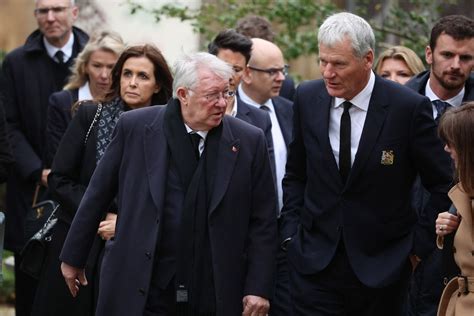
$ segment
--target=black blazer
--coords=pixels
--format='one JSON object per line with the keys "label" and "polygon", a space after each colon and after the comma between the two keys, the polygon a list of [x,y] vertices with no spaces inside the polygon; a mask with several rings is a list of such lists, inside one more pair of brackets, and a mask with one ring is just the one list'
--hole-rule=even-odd
{"label": "black blazer", "polygon": [[[112,139],[92,178],[70,230],[60,258],[72,266],[83,267],[102,214],[116,194],[119,208],[114,240],[106,243],[100,282],[100,294],[96,315],[139,315],[143,313],[149,288],[157,242],[162,238],[163,211],[169,155],[166,137],[163,130],[164,107],[150,107],[124,113],[119,120]],[[261,130],[230,116],[224,116],[223,128],[218,150],[214,186],[209,204],[209,236],[211,245],[217,309],[217,316],[237,316],[242,314],[242,299],[244,295],[251,294],[271,298],[274,282],[274,272],[277,244],[277,229],[274,211],[276,206],[269,159],[264,136]],[[178,102],[174,98],[169,102]]]}
{"label": "black blazer", "polygon": [[6,128],[5,113],[0,98],[0,183],[6,182],[9,172],[9,170],[14,161],[11,151],[10,145],[8,139]]}
{"label": "black blazer", "polygon": [[277,118],[280,125],[280,128],[282,132],[284,140],[288,148],[292,138],[293,118],[293,103],[287,99],[279,96],[277,96],[272,98],[272,102],[274,106]]}
{"label": "black blazer", "polygon": [[50,96],[47,116],[46,137],[46,144],[45,163],[46,167],[50,167],[55,155],[60,142],[72,118],[71,111],[72,106],[78,101],[78,89],[74,89],[72,90],[64,90],[54,93]]}
{"label": "black blazer", "polygon": [[[332,98],[328,93],[322,80],[311,81],[300,84],[295,95],[294,116],[294,136],[290,148],[285,177],[283,181],[284,201],[281,238],[294,237],[288,246],[288,258],[294,267],[302,274],[316,273],[324,269],[330,262],[341,239],[344,243],[352,268],[361,282],[370,287],[384,287],[398,280],[410,254],[415,254],[423,258],[435,247],[434,221],[439,210],[447,209],[450,203],[447,195],[451,182],[450,160],[436,134],[436,126],[431,113],[431,104],[428,99],[398,84],[376,77],[375,83],[355,160],[346,184],[342,182],[328,136],[329,114]],[[410,206],[410,191],[417,172],[421,176],[424,186],[432,193],[427,208],[427,218],[417,220],[416,213]],[[426,249],[424,242],[418,243],[426,238],[432,241],[430,249]]]}
{"label": "black blazer", "polygon": [[90,127],[97,109],[96,105],[91,103],[81,105],[78,109],[77,113],[67,129],[60,143],[52,165],[52,170],[48,178],[48,185],[55,199],[59,202],[61,206],[58,212],[58,216],[67,223],[71,223],[82,199],[96,166],[96,146],[97,124],[93,127],[86,143],[84,144],[86,135]]}

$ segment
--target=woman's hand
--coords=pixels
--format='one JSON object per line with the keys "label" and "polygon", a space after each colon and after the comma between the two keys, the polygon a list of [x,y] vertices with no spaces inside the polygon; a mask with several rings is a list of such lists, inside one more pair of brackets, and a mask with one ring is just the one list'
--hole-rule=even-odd
{"label": "woman's hand", "polygon": [[457,229],[459,225],[460,219],[460,217],[452,214],[448,212],[438,213],[438,217],[436,220],[436,234],[440,236],[444,236],[451,233]]}
{"label": "woman's hand", "polygon": [[98,233],[103,240],[108,240],[115,236],[115,230],[117,214],[111,213],[107,213],[105,220],[101,221],[99,225]]}

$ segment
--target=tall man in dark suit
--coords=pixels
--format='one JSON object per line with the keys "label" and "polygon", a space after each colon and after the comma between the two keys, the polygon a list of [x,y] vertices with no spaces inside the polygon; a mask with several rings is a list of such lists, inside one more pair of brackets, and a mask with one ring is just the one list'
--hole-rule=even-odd
{"label": "tall man in dark suit", "polygon": [[86,285],[83,269],[102,214],[116,195],[118,203],[118,215],[114,240],[107,243],[101,273],[100,292],[96,316],[139,315],[174,315],[263,316],[267,314],[273,287],[275,257],[277,246],[277,224],[275,214],[275,194],[265,138],[262,130],[225,114],[229,92],[229,80],[233,72],[229,65],[216,57],[206,53],[198,53],[179,60],[176,64],[172,98],[166,107],[152,107],[123,114],[117,125],[109,147],[98,165],[72,224],[61,255],[63,274],[73,295],[79,290],[79,283]]}
{"label": "tall man in dark suit", "polygon": [[219,33],[213,41],[209,44],[208,49],[209,53],[215,55],[222,60],[228,63],[233,67],[234,73],[229,84],[229,88],[233,95],[227,102],[226,114],[243,120],[250,124],[260,128],[264,131],[267,140],[270,156],[273,162],[273,152],[271,128],[272,124],[269,116],[266,112],[251,106],[241,100],[237,93],[237,88],[241,81],[243,75],[247,68],[247,65],[250,59],[252,47],[252,41],[243,35],[232,29],[228,29]]}
{"label": "tall man in dark suit", "polygon": [[[252,40],[253,44],[251,57],[239,88],[239,97],[245,102],[256,108],[262,109],[269,114],[272,121],[272,133],[275,185],[277,189],[278,204],[277,213],[279,217],[282,204],[282,190],[281,183],[284,173],[287,155],[287,147],[291,140],[292,117],[293,113],[292,108],[292,102],[278,95],[286,74],[286,68],[281,51],[276,45],[266,40],[256,38]],[[270,314],[271,316],[288,315],[289,311],[288,273],[285,253],[280,250],[277,260],[277,278],[276,283],[275,296],[272,301]]]}
{"label": "tall man in dark suit", "polygon": [[43,166],[43,157],[45,146],[45,136],[48,99],[51,93],[62,89],[70,72],[69,68],[77,54],[81,51],[88,39],[88,35],[73,25],[79,13],[74,0],[36,0],[34,15],[37,21],[38,27],[27,39],[24,45],[7,54],[3,63],[1,76],[2,84],[0,91],[4,96],[6,116],[13,153],[16,163],[7,182],[6,203],[6,226],[5,247],[15,253],[16,316],[29,315],[35,289],[35,281],[18,269],[21,263],[20,251],[24,244],[24,226],[25,214],[31,208],[35,185],[40,182],[45,188],[47,184],[47,175],[51,171]]}
{"label": "tall man in dark suit", "polygon": [[[373,64],[375,39],[372,29],[364,19],[349,13],[340,13],[327,18],[320,28],[318,36],[320,67],[323,79],[301,83],[295,95],[293,140],[291,144],[284,181],[284,204],[281,229],[282,247],[287,248],[290,271],[290,290],[294,315],[401,315],[412,266],[409,259],[416,256],[423,258],[430,250],[417,244],[418,237],[428,235],[434,238],[434,221],[438,211],[450,205],[446,194],[451,181],[451,171],[443,167],[450,163],[436,134],[436,126],[432,117],[429,100],[398,84],[377,77],[371,69]],[[417,221],[416,215],[410,206],[410,190],[417,172],[432,195],[429,203],[431,212],[427,222]]]}
{"label": "tall man in dark suit", "polygon": [[[464,16],[458,15],[442,17],[432,28],[429,46],[426,47],[426,61],[430,66],[430,70],[422,72],[407,82],[406,86],[429,98],[432,103],[432,114],[438,123],[439,118],[447,108],[460,106],[463,102],[474,100],[474,76],[471,72],[474,68],[474,21]],[[439,301],[444,285],[444,278],[449,278],[459,273],[452,254],[452,247],[446,246],[444,250],[445,254],[435,248],[430,255],[418,265],[411,283],[408,308],[409,315],[428,316],[436,314]],[[425,204],[429,199],[429,194],[417,180],[414,190],[414,206],[421,218],[426,216],[423,211]],[[453,239],[447,236],[446,242]],[[426,241],[432,244],[433,240]]]}

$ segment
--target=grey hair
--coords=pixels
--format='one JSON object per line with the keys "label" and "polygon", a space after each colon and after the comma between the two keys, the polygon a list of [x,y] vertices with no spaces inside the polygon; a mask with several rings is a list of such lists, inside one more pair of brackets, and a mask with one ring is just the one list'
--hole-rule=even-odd
{"label": "grey hair", "polygon": [[174,63],[173,97],[177,99],[177,88],[184,87],[191,89],[195,89],[199,83],[198,70],[201,69],[207,69],[219,77],[228,81],[233,76],[233,68],[227,63],[211,54],[203,52],[199,52],[190,55],[186,55]]}
{"label": "grey hair", "polygon": [[[69,0],[71,5],[71,6],[75,6],[75,0]],[[35,5],[37,5],[37,3],[41,0],[34,0]]]}
{"label": "grey hair", "polygon": [[359,16],[346,12],[342,12],[329,16],[320,27],[318,33],[318,45],[322,44],[331,47],[338,43],[342,42],[347,38],[350,40],[355,56],[362,57],[370,50],[375,51],[375,37],[372,29],[368,22]]}

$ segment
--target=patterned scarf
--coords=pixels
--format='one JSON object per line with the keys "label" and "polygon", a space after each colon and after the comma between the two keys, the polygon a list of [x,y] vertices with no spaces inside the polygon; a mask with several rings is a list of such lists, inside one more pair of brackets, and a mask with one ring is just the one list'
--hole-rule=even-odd
{"label": "patterned scarf", "polygon": [[120,98],[116,98],[110,102],[103,105],[100,115],[97,128],[96,151],[96,159],[97,165],[102,157],[110,141],[112,133],[115,127],[120,116],[126,109],[126,107]]}

